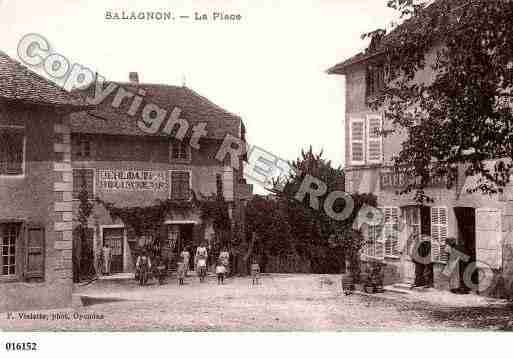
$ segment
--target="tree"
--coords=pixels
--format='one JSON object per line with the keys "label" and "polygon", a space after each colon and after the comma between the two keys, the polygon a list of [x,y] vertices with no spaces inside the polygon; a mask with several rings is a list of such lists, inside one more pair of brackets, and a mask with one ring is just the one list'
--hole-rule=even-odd
{"label": "tree", "polygon": [[[375,108],[382,107],[385,111],[385,118],[390,119],[395,128],[405,129],[406,139],[402,144],[402,149],[394,161],[397,166],[407,165],[407,175],[417,179],[406,187],[402,193],[414,191],[419,202],[429,199],[424,193],[424,189],[433,176],[447,176],[449,188],[454,183],[458,166],[465,163],[467,176],[478,175],[483,179],[473,191],[480,190],[486,193],[497,193],[508,183],[513,161],[512,97],[513,77],[513,28],[510,23],[513,16],[513,2],[506,0],[452,0],[438,1],[428,6],[412,0],[389,0],[387,5],[399,11],[403,23],[385,36],[381,29],[364,35],[372,38],[368,52],[379,53],[389,69],[385,90],[370,104]],[[417,82],[416,75],[422,69],[434,71],[435,75],[432,81]],[[434,63],[427,65],[426,56],[434,48],[436,52]],[[491,164],[486,161],[500,158]]]}

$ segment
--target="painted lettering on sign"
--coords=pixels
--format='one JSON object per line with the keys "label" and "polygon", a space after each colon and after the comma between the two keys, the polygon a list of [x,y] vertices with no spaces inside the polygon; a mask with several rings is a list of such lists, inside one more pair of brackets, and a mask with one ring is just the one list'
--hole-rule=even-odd
{"label": "painted lettering on sign", "polygon": [[100,169],[98,172],[98,184],[100,189],[107,191],[156,191],[161,192],[168,191],[168,187],[167,172],[165,171],[134,169]]}

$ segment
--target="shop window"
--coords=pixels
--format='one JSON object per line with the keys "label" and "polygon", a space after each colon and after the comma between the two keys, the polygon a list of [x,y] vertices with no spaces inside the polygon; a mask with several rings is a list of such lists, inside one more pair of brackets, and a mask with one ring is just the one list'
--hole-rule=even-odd
{"label": "shop window", "polygon": [[191,197],[191,192],[190,183],[191,179],[190,177],[190,173],[186,171],[171,171],[171,191],[170,195],[171,199],[176,200],[189,200]]}
{"label": "shop window", "polygon": [[95,195],[94,192],[94,169],[75,168],[77,169],[73,169],[73,199],[78,199],[79,194],[81,190],[85,189],[87,191],[89,199],[93,200]]}
{"label": "shop window", "polygon": [[172,141],[170,147],[171,145],[171,152],[170,150],[171,160],[173,162],[186,162],[190,160],[191,153],[190,148],[191,147],[182,141]]}
{"label": "shop window", "polygon": [[24,175],[24,143],[25,141],[24,130],[20,128],[8,127],[0,127],[0,175],[7,176],[20,175]]}

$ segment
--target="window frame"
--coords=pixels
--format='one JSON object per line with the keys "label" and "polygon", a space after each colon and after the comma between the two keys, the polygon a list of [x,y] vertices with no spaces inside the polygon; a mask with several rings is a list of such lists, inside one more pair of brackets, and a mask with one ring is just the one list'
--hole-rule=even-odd
{"label": "window frame", "polygon": [[26,172],[26,139],[27,139],[25,126],[15,125],[0,125],[0,132],[5,131],[11,130],[20,132],[23,134],[22,153],[21,174],[6,174],[0,173],[0,179],[10,179],[25,178]]}
{"label": "window frame", "polygon": [[[92,159],[93,149],[93,142],[91,138],[79,135],[72,139],[72,148],[71,153],[74,158],[79,161],[82,160],[88,160]],[[87,142],[88,143],[89,149],[89,154],[85,155],[83,152],[84,148],[83,148],[82,144]],[[81,151],[78,153],[74,152],[77,148]]]}
{"label": "window frame", "polygon": [[375,98],[380,95],[384,88],[388,77],[387,65],[380,63],[371,64],[366,65],[365,72],[365,99],[367,104]]}
{"label": "window frame", "polygon": [[170,200],[183,200],[181,199],[176,199],[174,198],[172,193],[173,187],[173,182],[172,173],[175,172],[188,173],[189,175],[189,196],[186,200],[185,198],[184,201],[191,201],[192,199],[192,171],[187,169],[174,169],[168,171],[169,179],[169,193],[168,195]]}
{"label": "window frame", "polygon": [[[26,255],[25,254],[24,241],[26,240],[26,236],[25,232],[26,228],[26,223],[24,220],[12,219],[0,220],[0,226],[9,225],[15,224],[19,226],[19,230],[18,235],[15,242],[15,252],[14,256],[15,264],[14,262],[15,273],[6,275],[2,274],[3,272],[3,245],[2,243],[0,246],[0,282],[22,281],[26,265],[25,260]],[[3,243],[3,236],[1,238],[2,242]]]}
{"label": "window frame", "polygon": [[[171,140],[169,144],[169,161],[172,163],[190,163],[192,158],[192,154],[191,147],[189,144],[185,144],[184,140],[181,141],[177,140]],[[186,158],[174,158],[173,155],[174,151],[173,150],[175,145],[176,145],[179,144],[182,148],[186,148],[185,149]]]}
{"label": "window frame", "polygon": [[[72,176],[74,180],[74,178],[73,171],[78,170],[92,170],[93,174],[92,184],[93,188],[92,197],[88,199],[90,200],[94,200],[96,195],[96,168],[88,167],[75,167],[77,168],[72,168]],[[75,194],[74,185],[75,187],[75,183],[73,180],[72,199],[74,201],[79,201],[78,197],[75,197],[74,192]]]}

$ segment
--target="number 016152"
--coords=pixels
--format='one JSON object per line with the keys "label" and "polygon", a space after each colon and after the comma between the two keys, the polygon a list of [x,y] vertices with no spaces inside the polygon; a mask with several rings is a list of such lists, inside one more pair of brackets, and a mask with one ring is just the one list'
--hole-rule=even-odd
{"label": "number 016152", "polygon": [[37,344],[38,343],[32,342],[6,342],[5,345],[5,350],[8,351],[35,351],[38,349]]}

